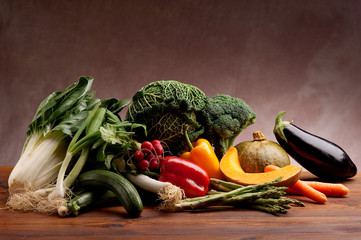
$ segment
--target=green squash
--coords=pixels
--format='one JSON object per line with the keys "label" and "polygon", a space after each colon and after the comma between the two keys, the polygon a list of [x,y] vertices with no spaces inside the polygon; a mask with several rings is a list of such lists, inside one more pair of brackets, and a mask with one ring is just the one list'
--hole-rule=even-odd
{"label": "green squash", "polygon": [[245,141],[240,143],[235,146],[238,152],[238,159],[242,168],[244,172],[249,173],[259,173],[264,172],[264,168],[268,165],[273,165],[277,166],[281,168],[290,165],[290,159],[287,153],[280,145],[275,142],[266,139],[266,138],[261,131],[257,131],[253,133],[253,141]]}

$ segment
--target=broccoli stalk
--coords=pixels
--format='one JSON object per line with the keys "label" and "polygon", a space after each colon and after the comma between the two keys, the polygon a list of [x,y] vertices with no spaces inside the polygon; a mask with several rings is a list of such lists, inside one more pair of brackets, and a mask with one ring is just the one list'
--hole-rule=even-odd
{"label": "broccoli stalk", "polygon": [[230,146],[233,146],[233,144],[238,135],[240,134],[242,130],[241,130],[232,134],[232,136],[228,138],[219,138],[219,142],[217,143],[212,143],[215,145],[216,151],[215,151],[218,157],[223,156],[227,150],[228,150]]}

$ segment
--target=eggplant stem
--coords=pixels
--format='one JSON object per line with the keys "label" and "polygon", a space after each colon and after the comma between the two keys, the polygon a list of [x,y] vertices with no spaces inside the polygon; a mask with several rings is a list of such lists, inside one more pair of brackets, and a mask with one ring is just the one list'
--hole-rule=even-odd
{"label": "eggplant stem", "polygon": [[282,118],[286,112],[284,111],[280,111],[277,116],[275,121],[275,125],[273,130],[274,134],[276,134],[282,138],[283,140],[287,142],[287,140],[285,136],[283,131],[284,127],[286,127],[293,123],[293,121],[282,121]]}

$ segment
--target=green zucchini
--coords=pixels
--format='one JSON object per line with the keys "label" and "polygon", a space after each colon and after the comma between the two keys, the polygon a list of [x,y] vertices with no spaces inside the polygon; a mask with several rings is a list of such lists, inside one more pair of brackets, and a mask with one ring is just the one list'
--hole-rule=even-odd
{"label": "green zucchini", "polygon": [[114,193],[108,190],[103,190],[97,189],[95,190],[91,190],[79,193],[76,197],[72,198],[67,204],[68,208],[72,215],[76,216],[80,214],[82,212],[86,211],[107,205],[120,205],[118,198],[116,197]]}
{"label": "green zucchini", "polygon": [[84,173],[78,177],[80,187],[91,188],[97,188],[109,190],[113,192],[119,200],[121,204],[124,208],[130,217],[138,217],[141,213],[143,209],[143,204],[138,192],[134,186],[125,178],[121,175],[110,171],[97,169],[99,170],[92,170]]}

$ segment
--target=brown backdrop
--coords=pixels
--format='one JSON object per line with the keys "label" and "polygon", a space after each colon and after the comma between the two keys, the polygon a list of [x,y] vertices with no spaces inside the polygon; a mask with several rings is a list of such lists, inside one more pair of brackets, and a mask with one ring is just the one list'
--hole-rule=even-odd
{"label": "brown backdrop", "polygon": [[281,110],[288,111],[284,119],[293,120],[302,128],[331,140],[342,146],[361,168],[360,128],[361,109],[359,105],[361,98],[360,78],[361,72],[361,1],[195,1],[29,1],[1,0],[0,5],[0,79],[1,83],[0,106],[0,165],[14,165],[18,159],[25,137],[27,125],[31,120],[40,101],[53,91],[64,89],[82,75],[94,76],[95,80],[93,87],[97,97],[104,98],[108,97],[129,98],[141,87],[152,81],[164,79],[173,79],[198,86],[210,97],[220,92],[244,99],[257,113],[257,122],[241,134],[237,141],[250,140],[252,131],[262,130],[269,139],[275,140],[272,131],[275,116]]}

